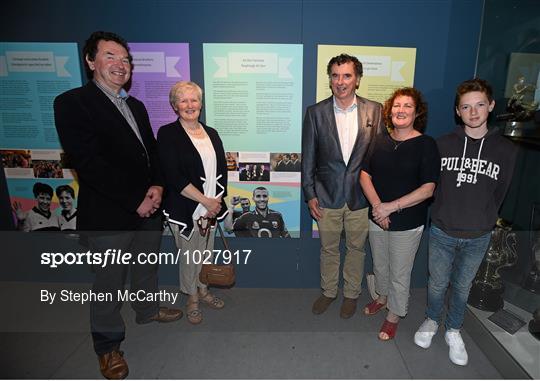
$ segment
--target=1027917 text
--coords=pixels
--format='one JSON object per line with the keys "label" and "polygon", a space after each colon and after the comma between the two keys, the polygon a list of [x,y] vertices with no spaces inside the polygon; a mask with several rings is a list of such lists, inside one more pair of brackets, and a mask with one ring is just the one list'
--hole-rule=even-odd
{"label": "1027917 text", "polygon": [[233,251],[229,250],[191,250],[193,251],[186,250],[181,254],[186,257],[185,259],[187,264],[215,264],[222,263],[227,265],[230,264],[246,264],[251,254],[252,250],[237,250]]}

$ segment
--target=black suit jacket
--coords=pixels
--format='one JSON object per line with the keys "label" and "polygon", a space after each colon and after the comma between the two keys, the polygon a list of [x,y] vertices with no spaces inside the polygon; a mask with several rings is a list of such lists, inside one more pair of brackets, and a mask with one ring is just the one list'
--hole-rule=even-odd
{"label": "black suit jacket", "polygon": [[335,209],[342,208],[346,202],[350,210],[357,210],[367,206],[367,202],[362,192],[359,180],[359,175],[363,158],[367,151],[370,144],[378,133],[386,133],[382,118],[382,104],[357,96],[358,124],[358,134],[347,166],[343,159],[333,107],[333,96],[307,108],[304,121],[302,139],[302,186],[306,202],[317,197],[320,206]]}
{"label": "black suit jacket", "polygon": [[79,183],[77,229],[82,230],[112,231],[136,229],[142,220],[136,212],[150,186],[155,185],[163,186],[156,145],[148,115],[143,103],[133,97],[127,98],[127,103],[137,123],[144,145],[143,146],[124,117],[111,100],[91,81],[84,86],[70,90],[56,97],[54,103],[55,123],[62,146],[77,173]]}

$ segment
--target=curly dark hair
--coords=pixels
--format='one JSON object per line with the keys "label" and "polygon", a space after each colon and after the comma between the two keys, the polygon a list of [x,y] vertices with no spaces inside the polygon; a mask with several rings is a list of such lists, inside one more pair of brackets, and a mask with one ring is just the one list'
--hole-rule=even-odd
{"label": "curly dark hair", "polygon": [[53,188],[49,185],[44,183],[38,182],[36,182],[33,187],[33,191],[34,197],[36,197],[37,198],[39,194],[46,194],[50,196],[52,199],[53,195]]}
{"label": "curly dark hair", "polygon": [[335,64],[340,65],[350,62],[354,64],[355,73],[359,80],[363,75],[363,68],[362,64],[357,57],[343,53],[334,57],[328,62],[327,69],[327,74],[330,78],[332,66]]}
{"label": "curly dark hair", "polygon": [[415,106],[416,117],[414,121],[413,128],[421,133],[425,130],[427,123],[427,119],[428,113],[427,104],[424,100],[421,92],[414,88],[410,87],[403,87],[395,90],[391,97],[386,100],[384,104],[383,115],[386,126],[393,129],[392,118],[392,107],[395,99],[399,96],[408,96],[413,99]]}
{"label": "curly dark hair", "polygon": [[83,58],[85,65],[85,69],[88,79],[92,79],[94,74],[92,70],[89,67],[86,58],[91,61],[94,61],[98,50],[98,45],[100,40],[109,41],[113,41],[119,44],[125,48],[128,53],[128,58],[131,65],[132,61],[132,57],[127,41],[123,38],[115,33],[102,31],[97,31],[92,33],[88,39],[87,39],[83,48]]}

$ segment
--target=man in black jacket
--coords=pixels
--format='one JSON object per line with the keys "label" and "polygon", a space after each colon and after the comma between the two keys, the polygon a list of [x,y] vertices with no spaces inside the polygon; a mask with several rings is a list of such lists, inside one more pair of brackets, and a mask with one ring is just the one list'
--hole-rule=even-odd
{"label": "man in black jacket", "polygon": [[[105,32],[94,32],[86,42],[83,52],[89,82],[84,86],[65,92],[56,98],[54,104],[56,126],[62,146],[78,175],[79,191],[77,229],[87,236],[89,245],[93,252],[105,253],[108,249],[132,253],[134,257],[139,253],[158,252],[160,244],[162,221],[159,211],[163,190],[155,141],[146,109],[141,102],[127,94],[124,87],[130,78],[132,67],[132,59],[126,41],[116,34]],[[109,293],[113,296],[111,301],[92,301],[90,309],[91,331],[102,374],[109,379],[122,379],[128,375],[128,367],[119,348],[125,336],[125,327],[120,312],[122,302],[117,295],[123,290],[128,268],[131,274],[131,292],[143,291],[145,296],[156,295],[158,290],[157,265],[141,264],[134,260],[132,264],[111,264],[104,266],[94,266],[96,277],[91,291],[95,293]],[[136,323],[143,324],[154,321],[163,322],[178,320],[182,315],[182,311],[159,307],[159,301],[150,297],[131,303],[136,313]]]}

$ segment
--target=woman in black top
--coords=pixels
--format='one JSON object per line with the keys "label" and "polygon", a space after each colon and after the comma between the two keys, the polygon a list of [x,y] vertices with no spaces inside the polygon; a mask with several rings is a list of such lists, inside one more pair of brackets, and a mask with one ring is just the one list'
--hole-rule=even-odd
{"label": "woman in black top", "polygon": [[379,334],[379,339],[388,340],[394,338],[400,318],[406,315],[409,293],[410,278],[415,255],[419,245],[427,215],[428,200],[432,197],[440,173],[440,158],[435,141],[430,137],[422,134],[427,120],[427,107],[420,92],[413,88],[403,88],[395,91],[385,104],[383,113],[391,134],[380,134],[374,142],[364,161],[360,177],[360,182],[364,193],[370,204],[370,225],[369,238],[373,258],[376,288],[379,297],[365,307],[364,313],[368,315],[375,314],[385,306],[389,310]]}

